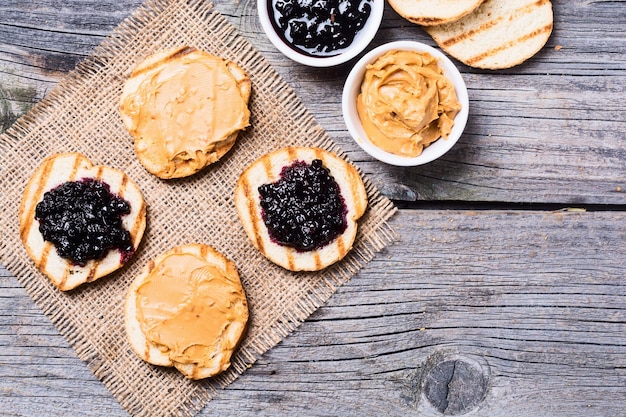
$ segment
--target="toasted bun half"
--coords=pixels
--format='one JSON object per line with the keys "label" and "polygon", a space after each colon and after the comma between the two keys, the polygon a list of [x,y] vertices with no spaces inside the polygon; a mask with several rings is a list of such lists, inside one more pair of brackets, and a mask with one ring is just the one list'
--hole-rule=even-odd
{"label": "toasted bun half", "polygon": [[520,64],[537,53],[547,42],[551,34],[553,26],[553,14],[552,5],[549,0],[486,0],[476,11],[452,23],[424,28],[442,49],[468,66],[486,69],[504,69]]}
{"label": "toasted bun half", "polygon": [[186,177],[217,161],[232,148],[240,131],[249,125],[250,112],[247,106],[251,93],[251,81],[243,69],[233,62],[190,47],[184,46],[158,52],[148,57],[136,66],[124,86],[120,100],[120,113],[124,124],[134,138],[135,151],[138,158],[149,172],[163,179]]}
{"label": "toasted bun half", "polygon": [[[125,323],[128,339],[134,352],[143,360],[154,365],[174,366],[189,379],[201,379],[217,375],[229,367],[232,354],[242,339],[249,316],[247,300],[234,263],[208,245],[192,243],[186,245],[178,246],[163,253],[148,263],[142,272],[131,284],[125,301]],[[219,280],[212,278],[214,285],[209,291],[218,299],[230,298],[227,302],[228,313],[219,312],[222,307],[217,300],[214,306],[204,303],[205,308],[191,304],[189,296],[183,296],[181,305],[173,304],[168,292],[174,293],[179,290],[167,291],[142,290],[142,286],[154,278],[150,274],[166,271],[166,280],[173,280],[172,285],[183,283],[187,285],[195,280],[203,279],[206,269],[214,268],[220,272]],[[222,329],[217,337],[200,340],[205,348],[200,358],[190,353],[195,347],[191,346],[183,352],[175,352],[176,346],[188,337],[184,332],[200,328],[203,324]],[[195,323],[187,321],[188,326],[174,326],[175,336],[171,335],[172,328],[162,327],[152,333],[151,327],[158,326],[178,315],[183,315],[185,309],[193,311]],[[158,320],[154,322],[154,313],[151,322],[141,322],[140,309],[161,308],[164,304],[166,308],[159,312]],[[161,344],[150,335],[157,335],[169,331],[171,337],[180,337],[170,346]],[[184,265],[177,265],[174,260],[165,266],[166,259],[178,259],[183,259]],[[193,287],[183,290],[193,292]],[[200,285],[211,285],[205,281]]]}
{"label": "toasted bun half", "polygon": [[[236,185],[234,198],[238,214],[246,233],[256,248],[271,261],[289,270],[296,271],[313,271],[322,269],[342,259],[351,250],[357,231],[357,221],[365,212],[367,205],[367,196],[363,182],[356,168],[334,154],[319,148],[289,147],[265,155],[249,166],[241,175]],[[308,164],[319,158],[337,183],[347,209],[346,218],[347,227],[343,233],[329,243],[313,250],[301,251],[277,243],[271,239],[267,228],[262,218],[259,189],[261,185],[275,182],[280,179],[281,170],[297,161],[303,161]]]}
{"label": "toasted bun half", "polygon": [[392,8],[400,15],[406,19],[414,23],[425,26],[438,25],[455,21],[468,14],[474,11],[484,0],[387,0]]}
{"label": "toasted bun half", "polygon": [[100,180],[109,185],[111,193],[120,196],[130,204],[131,209],[130,213],[122,217],[123,228],[129,231],[134,250],[138,247],[146,227],[146,206],[140,188],[122,171],[104,166],[94,166],[87,157],[79,153],[61,153],[46,158],[31,177],[26,186],[21,203],[19,216],[20,224],[20,237],[28,253],[39,269],[43,273],[62,291],[70,290],[86,282],[91,282],[120,268],[128,258],[124,256],[117,250],[110,250],[102,260],[90,260],[83,266],[77,265],[71,261],[60,256],[53,243],[44,240],[39,228],[39,221],[35,219],[35,210],[37,205],[43,198],[45,192],[49,191],[66,182],[91,178]]}

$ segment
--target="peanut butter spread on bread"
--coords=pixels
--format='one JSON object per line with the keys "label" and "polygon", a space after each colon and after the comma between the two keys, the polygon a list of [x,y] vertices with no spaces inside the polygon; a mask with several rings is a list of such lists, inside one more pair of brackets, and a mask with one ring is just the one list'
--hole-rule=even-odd
{"label": "peanut butter spread on bread", "polygon": [[454,124],[454,118],[461,108],[453,84],[444,74],[436,59],[429,54],[414,51],[392,50],[380,57],[372,64],[368,65],[357,101],[357,108],[359,116],[368,138],[373,144],[390,153],[411,157],[419,156],[425,147],[441,137],[447,138]]}
{"label": "peanut butter spread on bread", "polygon": [[186,48],[149,60],[135,69],[123,93],[120,105],[125,124],[135,140],[135,150],[139,158],[149,171],[162,178],[172,178],[190,175],[216,160],[231,147],[238,132],[249,126],[250,113],[247,104],[249,93],[241,84],[245,75],[232,63],[214,55],[191,48]]}
{"label": "peanut butter spread on bread", "polygon": [[[225,335],[234,331],[242,332],[248,316],[246,297],[235,268],[231,263],[225,271],[209,264],[203,259],[193,254],[185,253],[174,253],[167,256],[157,264],[138,288],[136,294],[137,316],[141,328],[147,340],[155,345],[174,362],[185,364],[195,364],[201,367],[214,367],[215,348],[220,342],[222,351],[233,351],[236,343]],[[230,354],[221,356],[219,366],[223,372],[230,364]],[[230,326],[242,327],[235,330]]]}

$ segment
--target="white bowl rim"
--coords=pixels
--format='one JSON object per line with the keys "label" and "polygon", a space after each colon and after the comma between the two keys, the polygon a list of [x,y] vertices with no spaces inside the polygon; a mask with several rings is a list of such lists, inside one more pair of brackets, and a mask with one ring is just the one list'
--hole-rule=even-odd
{"label": "white bowl rim", "polygon": [[257,0],[257,11],[261,25],[264,31],[272,44],[284,55],[292,60],[301,64],[313,67],[330,67],[342,64],[357,56],[369,45],[375,36],[382,22],[385,0],[372,0],[372,8],[371,13],[365,25],[357,34],[352,44],[343,51],[337,55],[325,57],[321,57],[309,56],[299,52],[288,45],[278,36],[271,22],[268,10],[268,2],[272,0]]}
{"label": "white bowl rim", "polygon": [[[342,97],[342,110],[345,122],[349,132],[355,141],[362,149],[375,158],[390,165],[401,166],[415,166],[429,163],[447,153],[456,143],[465,129],[469,113],[469,99],[466,85],[459,70],[444,53],[426,44],[416,41],[394,41],[382,45],[370,51],[357,62],[350,72],[345,82]],[[418,157],[407,157],[394,154],[385,151],[372,144],[367,138],[362,128],[356,107],[356,100],[365,71],[366,65],[390,50],[412,50],[420,52],[428,52],[437,59],[446,76],[454,83],[457,97],[462,107],[459,113],[455,116],[453,129],[447,139],[441,138],[424,149]]]}

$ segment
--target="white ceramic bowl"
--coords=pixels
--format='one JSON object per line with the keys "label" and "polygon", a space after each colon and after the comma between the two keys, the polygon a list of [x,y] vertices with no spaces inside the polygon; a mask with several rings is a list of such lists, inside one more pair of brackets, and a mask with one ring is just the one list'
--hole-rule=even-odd
{"label": "white ceramic bowl", "polygon": [[[465,128],[468,116],[469,102],[467,88],[460,73],[453,63],[440,51],[425,44],[413,41],[398,41],[382,45],[369,52],[358,61],[349,74],[345,83],[342,98],[342,109],[345,122],[349,132],[359,146],[369,154],[380,161],[397,166],[413,166],[425,164],[439,158],[451,149],[458,140]],[[378,57],[391,50],[410,50],[420,52],[427,52],[437,59],[446,77],[453,82],[458,99],[462,107],[460,111],[455,117],[453,129],[447,139],[440,138],[425,148],[418,157],[408,157],[392,154],[381,149],[370,142],[362,126],[357,110],[357,100],[366,69],[366,65],[374,62]]]}
{"label": "white ceramic bowl", "polygon": [[271,0],[257,0],[257,5],[258,13],[261,25],[264,31],[273,45],[286,56],[296,62],[313,67],[332,67],[346,62],[355,57],[367,47],[377,33],[382,20],[385,0],[373,0],[371,5],[372,9],[369,17],[363,28],[357,34],[353,42],[347,48],[340,50],[338,55],[330,56],[312,56],[294,49],[279,36],[271,22],[269,12],[269,7],[271,7]]}

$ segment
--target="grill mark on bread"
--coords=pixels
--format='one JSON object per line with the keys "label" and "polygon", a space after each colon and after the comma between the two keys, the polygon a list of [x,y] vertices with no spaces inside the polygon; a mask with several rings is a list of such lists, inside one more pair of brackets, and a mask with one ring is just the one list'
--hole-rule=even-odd
{"label": "grill mark on bread", "polygon": [[531,39],[544,33],[552,31],[553,24],[548,24],[543,27],[533,31],[523,36],[517,38],[497,47],[484,52],[471,58],[467,59],[467,64],[471,65],[479,62],[502,51]]}
{"label": "grill mark on bread", "polygon": [[266,177],[271,179],[274,176],[272,175],[273,165],[271,159],[269,158],[264,157],[262,160],[264,171],[265,169],[265,173]]}
{"label": "grill mark on bread", "polygon": [[91,282],[95,279],[96,275],[96,272],[99,264],[98,262],[94,262],[92,267],[90,268],[88,273],[85,278],[86,283],[87,282]]}
{"label": "grill mark on bread", "polygon": [[241,181],[246,203],[247,203],[247,208],[250,218],[250,222],[252,229],[252,235],[254,236],[254,240],[253,244],[261,253],[265,253],[265,249],[263,240],[259,232],[260,223],[259,222],[263,221],[257,215],[257,205],[254,197],[251,191],[251,186],[248,180],[247,176],[243,176]]}
{"label": "grill mark on bread", "polygon": [[125,194],[127,190],[128,178],[128,176],[124,174],[125,175],[122,175],[121,183],[120,184],[118,193],[121,198],[125,198]]}
{"label": "grill mark on bread", "polygon": [[343,196],[343,190],[341,190],[343,198],[346,200],[346,205],[348,200],[347,197],[349,196],[354,203],[354,209],[353,211],[348,207],[349,210],[347,214],[351,214],[353,219],[360,217],[363,213],[367,204],[367,198],[360,198],[360,193],[359,189],[354,185],[358,183],[360,177],[358,171],[353,166],[349,165],[348,169],[346,171],[347,178],[349,186],[349,189],[344,191],[350,192],[348,196]]}
{"label": "grill mark on bread", "polygon": [[546,4],[550,3],[551,0],[538,0],[534,2],[536,3],[530,4],[524,7],[525,9],[529,9],[531,11],[536,7],[540,7]]}
{"label": "grill mark on bread", "polygon": [[202,246],[200,249],[200,256],[205,260],[207,260],[209,251],[208,252],[208,248],[206,246]]}
{"label": "grill mark on bread", "polygon": [[447,21],[447,19],[438,18],[426,17],[422,17],[418,18],[408,18],[408,20],[414,23],[424,25],[429,25],[427,26],[441,24]]}
{"label": "grill mark on bread", "polygon": [[[55,160],[51,159],[46,159],[36,175],[31,181],[36,181],[38,185],[36,190],[33,194],[32,203],[29,207],[25,207],[25,215],[32,213],[36,210],[32,208],[42,200],[46,184],[45,179],[49,177],[53,167]],[[38,259],[34,259],[37,267],[40,271],[44,272],[47,263],[52,244],[49,242],[43,241],[43,246],[40,258]],[[27,242],[31,231],[34,227],[34,216],[27,216],[25,220],[24,234],[21,237],[23,242]]]}
{"label": "grill mark on bread", "polygon": [[[131,221],[133,225],[132,229],[129,231],[133,243],[133,247],[136,248],[139,243],[137,239],[139,230],[141,228],[141,224],[136,220],[143,217],[144,217],[146,212],[146,206],[144,201],[142,200],[140,205],[137,210],[137,215]],[[125,174],[123,174],[121,180],[118,193],[117,193],[121,198],[125,199],[130,202],[126,197],[127,187],[129,183],[129,177]]]}
{"label": "grill mark on bread", "polygon": [[336,243],[337,250],[341,257],[343,257],[347,254],[348,250],[345,239],[344,235],[342,234],[337,238]]}
{"label": "grill mark on bread", "polygon": [[[71,172],[68,179],[65,181],[75,181],[80,167],[82,162],[82,158],[77,154],[71,154],[74,159]],[[70,264],[68,260],[61,258],[67,265],[63,271],[63,275],[57,285],[59,288],[64,289],[66,288],[66,284],[69,278],[70,272]],[[49,258],[49,254],[52,249],[52,243],[48,242],[48,243],[44,249],[42,259],[42,263],[41,270],[45,269]],[[52,161],[56,163],[56,159]]]}
{"label": "grill mark on bread", "polygon": [[61,279],[57,285],[60,289],[65,290],[66,290],[66,284],[69,278],[69,268],[65,268],[64,272],[63,270],[63,275]]}
{"label": "grill mark on bread", "polygon": [[288,158],[292,163],[297,161],[297,152],[295,148],[291,147],[290,147],[286,149],[287,155],[288,153]]}
{"label": "grill mark on bread", "polygon": [[37,265],[38,269],[44,271],[48,260],[49,254],[50,251],[52,247],[52,243],[45,241],[44,242],[44,246],[42,250],[41,257],[38,264]]}
{"label": "grill mark on bread", "polygon": [[314,159],[320,159],[323,163],[325,167],[326,165],[326,159],[324,158],[324,154],[317,148],[315,148],[314,151]]}
{"label": "grill mark on bread", "polygon": [[151,347],[150,342],[149,342],[146,337],[144,345],[144,350],[143,357],[148,361],[152,360],[151,359],[150,350],[151,352]]}
{"label": "grill mark on bread", "polygon": [[78,174],[78,171],[80,167],[82,161],[80,157],[78,155],[74,154],[74,161],[71,174],[69,175],[69,179],[66,181],[75,181]]}
{"label": "grill mark on bread", "polygon": [[[33,224],[35,220],[33,216],[27,216],[27,214],[35,211],[32,206],[37,204],[42,200],[46,184],[44,179],[48,178],[53,165],[53,160],[48,159],[38,171],[37,177],[32,180],[33,182],[37,181],[37,189],[34,191],[31,205],[27,207],[25,202],[24,209],[23,226],[21,226],[20,235],[23,242],[27,242],[31,230],[34,226]],[[29,187],[30,183],[26,186]]]}
{"label": "grill mark on bread", "polygon": [[131,235],[133,242],[133,246],[136,250],[140,242],[141,238],[139,232],[142,226],[140,221],[136,219],[145,218],[147,209],[146,208],[146,204],[142,201],[137,213],[136,217],[133,221],[133,225],[132,230],[130,230]]}
{"label": "grill mark on bread", "polygon": [[491,20],[482,24],[476,28],[471,29],[456,36],[449,38],[442,42],[442,46],[449,47],[458,43],[466,40],[473,37],[477,34],[486,31],[492,27],[496,26],[502,20],[501,16],[500,18]]}
{"label": "grill mark on bread", "polygon": [[149,65],[146,65],[136,69],[132,73],[131,77],[135,77],[150,71],[165,63],[168,63],[182,56],[187,55],[195,51],[197,49],[193,47],[183,47],[173,51],[169,54],[164,56],[160,59],[154,62]]}
{"label": "grill mark on bread", "polygon": [[319,269],[322,267],[322,263],[321,256],[318,250],[315,252],[314,253],[314,261],[315,269]]}
{"label": "grill mark on bread", "polygon": [[[498,17],[483,23],[479,26],[465,31],[456,36],[447,39],[440,44],[444,47],[449,47],[473,37],[482,32],[486,31],[502,22],[506,16],[496,16]],[[549,3],[550,0],[538,0],[532,3],[517,9],[507,17],[509,21],[511,21],[516,19],[523,15],[536,12],[537,8]]]}
{"label": "grill mark on bread", "polygon": [[295,258],[294,253],[295,251],[291,248],[285,248],[287,249],[285,253],[287,258],[287,263],[289,267],[290,270],[293,270],[295,267]]}

